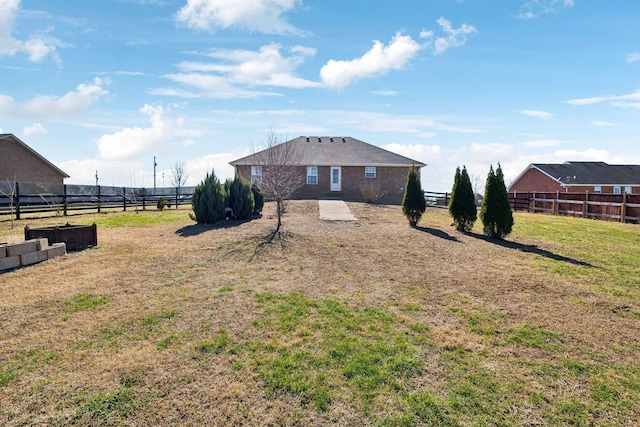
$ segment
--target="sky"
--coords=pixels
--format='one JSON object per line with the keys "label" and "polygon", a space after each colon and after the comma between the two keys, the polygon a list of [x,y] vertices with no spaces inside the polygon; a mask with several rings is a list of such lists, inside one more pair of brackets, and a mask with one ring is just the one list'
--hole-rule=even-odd
{"label": "sky", "polygon": [[282,141],[299,136],[350,136],[422,162],[422,187],[429,191],[450,191],[456,167],[465,165],[473,180],[484,181],[491,165],[501,164],[508,185],[529,163],[562,163],[566,161],[603,161],[613,164],[640,164],[640,2],[634,0],[379,0],[0,0],[0,133],[12,133],[68,174],[68,184],[95,184],[120,186],[153,187],[155,178],[157,187],[170,186],[170,170],[178,163],[186,164],[189,185],[197,185],[212,168],[221,180],[234,176],[229,162],[260,148],[271,133]]}

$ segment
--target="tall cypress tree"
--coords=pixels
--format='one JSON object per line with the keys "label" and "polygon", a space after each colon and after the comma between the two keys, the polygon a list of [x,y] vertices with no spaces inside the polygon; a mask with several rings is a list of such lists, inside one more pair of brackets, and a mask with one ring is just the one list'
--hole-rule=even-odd
{"label": "tall cypress tree", "polygon": [[453,218],[454,222],[458,231],[471,231],[477,218],[477,211],[475,203],[475,199],[470,178],[464,165],[461,172],[459,166],[456,171],[449,207],[450,214]]}
{"label": "tall cypress tree", "polygon": [[483,229],[484,233],[491,237],[502,239],[512,231],[514,221],[501,167],[499,163],[495,174],[491,165],[487,180],[483,202],[480,213],[480,217],[483,223]]}
{"label": "tall cypress tree", "polygon": [[415,166],[412,166],[408,173],[404,196],[403,195],[402,206],[403,212],[409,221],[410,226],[415,227],[426,209],[426,201],[421,186],[419,174]]}

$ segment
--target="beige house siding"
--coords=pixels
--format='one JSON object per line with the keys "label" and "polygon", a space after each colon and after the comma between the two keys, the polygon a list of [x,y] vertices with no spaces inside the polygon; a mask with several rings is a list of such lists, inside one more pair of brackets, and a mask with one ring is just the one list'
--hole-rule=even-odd
{"label": "beige house siding", "polygon": [[62,184],[66,175],[57,169],[18,140],[11,136],[0,139],[0,181],[30,182],[35,183],[51,183]]}

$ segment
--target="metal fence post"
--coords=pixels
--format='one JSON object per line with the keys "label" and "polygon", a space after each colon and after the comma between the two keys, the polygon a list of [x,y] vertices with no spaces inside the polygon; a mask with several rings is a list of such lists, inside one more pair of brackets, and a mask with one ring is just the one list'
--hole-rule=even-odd
{"label": "metal fence post", "polygon": [[126,204],[126,188],[124,187],[122,187],[123,201],[123,209],[125,212],[127,207]]}

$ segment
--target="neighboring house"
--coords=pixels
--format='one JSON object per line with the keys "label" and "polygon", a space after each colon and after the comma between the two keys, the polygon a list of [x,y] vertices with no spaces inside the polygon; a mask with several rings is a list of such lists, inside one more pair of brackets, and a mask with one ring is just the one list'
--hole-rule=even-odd
{"label": "neighboring house", "polygon": [[610,194],[640,194],[640,165],[612,165],[602,162],[567,162],[560,164],[530,164],[510,185],[509,192],[582,192]]}
{"label": "neighboring house", "polygon": [[0,134],[0,181],[58,184],[63,184],[64,179],[70,177],[68,175],[28,146],[18,138],[12,134]]}
{"label": "neighboring house", "polygon": [[[293,164],[299,171],[299,179],[302,184],[294,194],[294,198],[339,198],[349,201],[373,201],[390,204],[401,204],[408,173],[412,166],[423,168],[425,164],[350,137],[313,137],[301,136],[286,142],[275,146],[269,150],[280,149],[285,143],[293,155]],[[268,173],[267,149],[231,162],[235,169],[235,173],[252,182],[260,182],[263,175]]]}

